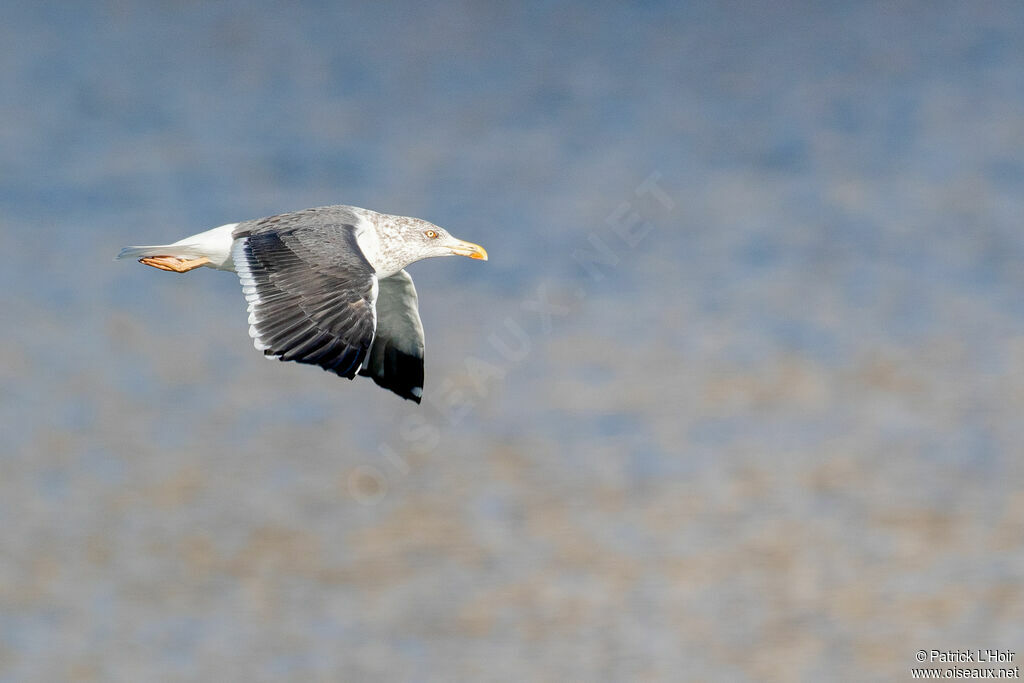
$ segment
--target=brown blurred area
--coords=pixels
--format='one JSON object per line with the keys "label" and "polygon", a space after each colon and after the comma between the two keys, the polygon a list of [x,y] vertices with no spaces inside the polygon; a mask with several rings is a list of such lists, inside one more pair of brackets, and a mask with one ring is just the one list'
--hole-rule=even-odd
{"label": "brown blurred area", "polygon": [[[16,2],[0,32],[0,89],[15,94],[0,105],[0,230],[9,254],[0,274],[0,421],[0,682],[187,680],[902,680],[921,649],[1019,648],[1024,641],[1021,426],[1024,393],[1023,162],[1024,13],[1018,4],[649,4],[494,7],[472,2],[384,9],[300,2],[289,13],[268,4],[190,6],[127,1],[80,7]],[[231,274],[199,271],[180,277],[110,260],[123,244],[167,241],[229,222],[332,202],[425,217],[489,249],[489,263],[439,259],[413,266],[427,338],[425,403],[404,402],[362,379],[350,383],[308,367],[262,360],[246,335],[244,300]],[[633,245],[614,228],[645,223]],[[641,191],[653,177],[664,195]]]}

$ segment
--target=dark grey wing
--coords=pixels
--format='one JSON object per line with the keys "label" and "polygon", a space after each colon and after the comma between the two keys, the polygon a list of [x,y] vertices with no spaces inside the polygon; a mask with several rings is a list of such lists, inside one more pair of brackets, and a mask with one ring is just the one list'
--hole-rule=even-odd
{"label": "dark grey wing", "polygon": [[377,300],[377,331],[369,356],[359,374],[370,377],[379,385],[417,403],[421,402],[424,373],[424,334],[418,311],[418,297],[411,277],[403,270],[392,276],[379,280],[379,292]]}
{"label": "dark grey wing", "polygon": [[232,257],[248,303],[250,330],[255,346],[266,355],[283,360],[316,365],[350,379],[354,377],[366,355],[374,337],[377,282],[373,269],[359,250],[352,224],[291,224],[268,220],[255,222],[241,231],[236,229]]}

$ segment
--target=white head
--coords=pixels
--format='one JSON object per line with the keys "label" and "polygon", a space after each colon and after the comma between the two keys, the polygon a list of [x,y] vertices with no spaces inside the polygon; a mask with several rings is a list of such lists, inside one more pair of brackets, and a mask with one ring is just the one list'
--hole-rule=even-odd
{"label": "white head", "polygon": [[376,227],[382,247],[395,272],[414,262],[422,259],[442,256],[459,255],[486,261],[488,257],[485,249],[478,245],[455,238],[442,228],[424,220],[409,217],[382,215]]}

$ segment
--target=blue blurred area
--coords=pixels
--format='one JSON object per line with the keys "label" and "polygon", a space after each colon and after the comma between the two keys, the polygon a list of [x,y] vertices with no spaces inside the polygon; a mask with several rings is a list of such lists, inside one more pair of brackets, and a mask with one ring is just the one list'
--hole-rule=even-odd
{"label": "blue blurred area", "polygon": [[[905,677],[917,648],[1018,647],[1024,634],[1020,413],[1024,406],[1024,230],[1024,7],[1014,2],[415,3],[111,2],[6,2],[0,28],[0,233],[7,247],[0,282],[4,353],[0,358],[0,680],[337,680],[849,679]],[[361,380],[349,383],[309,368],[262,361],[247,339],[243,301],[233,276],[205,271],[178,277],[111,259],[122,245],[166,242],[228,222],[334,202],[423,217],[488,248],[491,261],[436,260],[413,266],[428,338],[426,402],[416,408]],[[633,245],[615,230],[624,224],[644,233]]]}

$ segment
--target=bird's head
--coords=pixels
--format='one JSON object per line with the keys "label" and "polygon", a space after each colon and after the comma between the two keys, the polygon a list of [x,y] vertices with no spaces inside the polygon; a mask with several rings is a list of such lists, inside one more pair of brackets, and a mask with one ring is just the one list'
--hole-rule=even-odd
{"label": "bird's head", "polygon": [[486,251],[482,246],[455,238],[442,228],[426,221],[418,221],[416,226],[410,226],[410,233],[406,239],[414,240],[420,250],[427,257],[458,255],[485,261],[489,258]]}
{"label": "bird's head", "polygon": [[419,260],[443,256],[460,255],[479,260],[487,260],[488,256],[486,250],[481,246],[455,238],[444,229],[425,220],[410,217],[381,214],[377,216],[376,225],[380,246],[373,258],[373,264],[379,275],[386,277]]}

